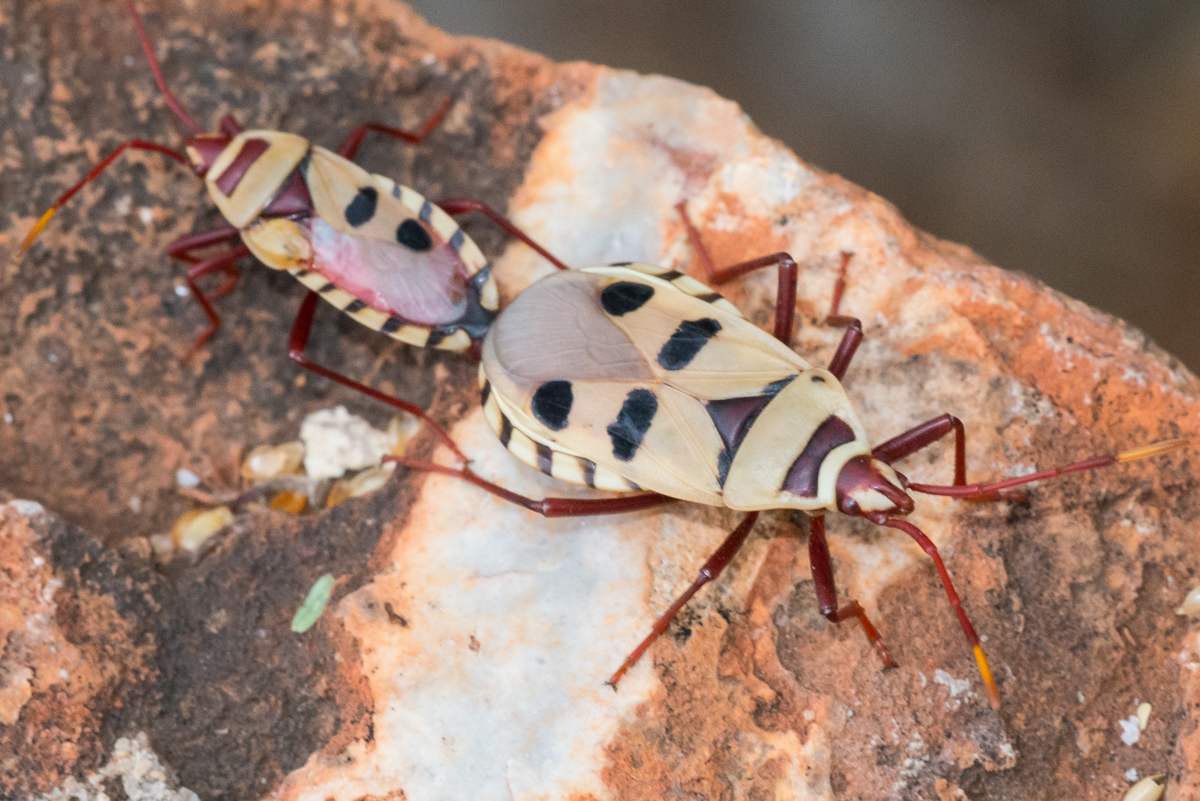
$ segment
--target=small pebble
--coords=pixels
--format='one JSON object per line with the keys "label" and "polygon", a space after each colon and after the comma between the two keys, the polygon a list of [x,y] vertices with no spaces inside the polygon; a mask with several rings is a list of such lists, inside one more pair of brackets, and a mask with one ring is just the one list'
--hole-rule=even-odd
{"label": "small pebble", "polygon": [[185,285],[182,284],[175,286],[174,290],[175,294],[179,297],[188,297],[190,294],[190,289]]}
{"label": "small pebble", "polygon": [[242,477],[248,482],[257,483],[299,473],[305,457],[305,447],[302,442],[294,441],[277,446],[264,445],[254,448],[247,456],[241,468]]}
{"label": "small pebble", "polygon": [[339,479],[330,490],[326,503],[327,507],[337,506],[348,499],[368,494],[382,487],[395,469],[395,463],[388,463],[381,466],[367,469],[348,479]]}
{"label": "small pebble", "polygon": [[1176,614],[1181,615],[1190,615],[1200,610],[1200,585],[1189,591],[1182,604],[1176,609]]}
{"label": "small pebble", "polygon": [[179,468],[176,473],[176,481],[178,486],[184,488],[194,488],[200,485],[201,481],[199,477],[193,472],[185,468]]}
{"label": "small pebble", "polygon": [[1132,786],[1125,795],[1123,801],[1157,801],[1162,795],[1165,789],[1165,785],[1158,784],[1157,780],[1162,778],[1162,774],[1143,779]]}
{"label": "small pebble", "polygon": [[1139,730],[1145,731],[1148,721],[1152,709],[1151,704],[1143,702],[1137,708],[1137,715]]}
{"label": "small pebble", "polygon": [[303,493],[295,492],[286,490],[280,492],[273,496],[269,503],[269,508],[273,510],[282,511],[297,515],[303,512],[307,504],[307,496]]}
{"label": "small pebble", "polygon": [[194,551],[209,537],[233,521],[233,514],[229,508],[223,506],[209,510],[196,510],[183,514],[172,528],[171,539],[175,546]]}

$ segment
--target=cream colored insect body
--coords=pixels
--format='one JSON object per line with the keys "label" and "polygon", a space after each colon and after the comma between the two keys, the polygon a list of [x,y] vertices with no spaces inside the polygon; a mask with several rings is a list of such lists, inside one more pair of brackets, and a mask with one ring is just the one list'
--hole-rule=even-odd
{"label": "cream colored insect body", "polygon": [[[269,130],[245,130],[228,114],[220,121],[218,133],[209,133],[184,109],[166,83],[133,0],[125,0],[166,103],[192,134],[184,139],[182,153],[154,142],[134,139],[122,143],[80,181],[61,195],[28,233],[21,248],[27,250],[56,211],[127,149],[154,150],[193,168],[228,225],[183,237],[168,246],[168,253],[192,265],[185,280],[211,324],[194,342],[185,360],[203,346],[219,327],[220,318],[210,302],[232,290],[240,273],[236,262],[251,254],[269,267],[289,272],[310,290],[298,313],[289,338],[288,356],[305,368],[430,421],[420,408],[382,393],[304,357],[318,298],[324,299],[363,325],[409,344],[473,353],[498,311],[498,294],[485,257],[450,215],[479,211],[563,270],[564,266],[506,219],[480,201],[464,198],[432,203],[416,191],[358,167],[352,160],[368,131],[385,133],[416,145],[433,131],[454,101],[449,96],[415,134],[372,122],[357,127],[335,153],[297,135]],[[227,275],[223,286],[206,296],[196,280],[217,272]],[[226,249],[203,259],[194,254],[218,245]]]}
{"label": "cream colored insect body", "polygon": [[[484,415],[506,448],[525,463],[562,480],[595,488],[644,494],[610,499],[527,499],[493,484],[466,470],[400,458],[414,467],[457,475],[497,495],[550,517],[629,511],[681,499],[749,513],[701,569],[699,577],[660,618],[651,632],[608,682],[614,686],[699,588],[719,574],[744,542],[760,510],[795,509],[809,514],[812,573],[821,613],[835,622],[856,617],[887,666],[895,665],[876,630],[858,603],[838,604],[824,526],[827,512],[858,516],[909,535],[931,556],[975,657],[990,701],[998,707],[999,695],[986,658],[934,543],[905,517],[915,508],[910,491],[992,501],[1014,497],[1008,490],[1031,481],[1162,453],[1186,443],[1180,439],[1120,454],[1103,456],[988,485],[966,483],[964,426],[955,416],[940,415],[873,448],[840,382],[863,336],[860,321],[836,314],[849,256],[845,255],[829,322],[849,328],[828,368],[816,367],[790,349],[798,265],[784,252],[708,273],[717,282],[774,264],[780,268],[774,337],[753,325],[715,291],[676,271],[650,265],[625,263],[554,274],[525,289],[496,320],[484,341],[480,375]],[[953,432],[956,440],[954,485],[913,484],[890,465]]]}

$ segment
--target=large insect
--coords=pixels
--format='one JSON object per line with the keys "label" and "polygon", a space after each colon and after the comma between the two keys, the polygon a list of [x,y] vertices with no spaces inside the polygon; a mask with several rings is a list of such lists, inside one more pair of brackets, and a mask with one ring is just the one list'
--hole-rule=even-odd
{"label": "large insect", "polygon": [[[129,148],[159,152],[195,170],[228,226],[183,237],[168,245],[169,254],[191,264],[185,280],[211,323],[183,357],[186,361],[216,333],[221,319],[210,302],[232,290],[239,276],[238,260],[251,254],[270,268],[287,271],[309,289],[289,336],[288,355],[302,367],[421,417],[458,453],[454,444],[419,408],[310,361],[304,355],[319,297],[368,327],[412,345],[475,353],[498,308],[498,292],[485,256],[450,215],[479,211],[561,269],[567,268],[509,221],[483,203],[466,197],[432,203],[414,190],[365,171],[352,162],[367,132],[375,131],[418,145],[434,130],[454,102],[449,96],[415,133],[373,123],[358,126],[334,153],[297,135],[269,130],[244,131],[232,116],[222,117],[218,133],[206,133],[169,89],[133,0],[124,0],[166,104],[193,134],[183,140],[183,153],[153,142],[135,139],[124,142],[56,200],[25,237],[21,252],[26,251],[57,210]],[[227,280],[207,296],[197,284],[198,278],[220,272]],[[204,260],[194,254],[217,244],[230,247]]]}
{"label": "large insect", "polygon": [[[991,703],[998,708],[999,694],[985,655],[934,543],[904,516],[914,510],[913,492],[986,501],[1014,497],[1012,487],[1063,474],[1156,455],[1183,446],[1188,440],[1173,440],[1114,455],[1107,455],[990,484],[966,483],[964,424],[945,413],[872,448],[840,382],[863,336],[859,320],[837,314],[850,256],[845,254],[828,322],[848,329],[827,369],[814,366],[790,349],[798,268],[788,253],[780,253],[715,271],[689,222],[688,229],[714,284],[772,265],[779,267],[778,298],[773,337],[747,321],[734,306],[706,286],[674,270],[645,264],[619,264],[554,274],[525,289],[498,318],[484,341],[480,377],[485,417],[507,449],[525,463],[562,480],[594,488],[644,493],[608,499],[524,498],[483,479],[471,471],[403,458],[400,463],[461,477],[493,493],[549,517],[632,511],[681,499],[749,513],[703,566],[696,581],[671,605],[608,681],[614,687],[699,588],[716,578],[746,540],[760,510],[795,509],[809,514],[811,568],[821,613],[833,622],[856,618],[887,667],[896,665],[862,607],[854,600],[839,608],[823,517],[835,511],[905,532],[931,557],[975,657]],[[953,432],[955,439],[955,479],[947,486],[912,483],[891,465]]]}

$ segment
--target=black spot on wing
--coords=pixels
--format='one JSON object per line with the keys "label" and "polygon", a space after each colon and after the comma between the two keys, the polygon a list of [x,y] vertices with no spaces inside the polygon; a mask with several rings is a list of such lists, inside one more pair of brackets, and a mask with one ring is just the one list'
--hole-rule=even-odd
{"label": "black spot on wing", "polygon": [[562,380],[555,380],[544,383],[534,392],[531,404],[531,409],[534,416],[551,430],[559,431],[566,427],[573,402],[573,392],[570,382]]}
{"label": "black spot on wing", "polygon": [[385,321],[381,327],[381,330],[385,333],[394,333],[400,329],[404,325],[404,321],[399,318],[392,316]]}
{"label": "black spot on wing", "polygon": [[364,187],[359,189],[355,197],[346,208],[344,213],[347,223],[353,227],[358,227],[370,221],[375,215],[378,197],[378,191],[373,187]]}
{"label": "black spot on wing", "polygon": [[703,318],[698,320],[682,322],[661,349],[657,357],[658,364],[668,370],[679,370],[687,366],[707,343],[711,339],[721,330],[721,325],[717,320],[710,318]]}
{"label": "black spot on wing", "polygon": [[600,299],[603,310],[613,316],[621,316],[636,310],[645,304],[655,293],[654,287],[647,284],[629,281],[620,281],[609,285],[601,293]]}
{"label": "black spot on wing", "polygon": [[398,243],[414,251],[421,252],[430,249],[433,243],[432,237],[416,219],[406,219],[397,227],[396,238]]}
{"label": "black spot on wing", "polygon": [[360,299],[353,299],[343,310],[344,312],[352,314],[360,311],[368,305]]}
{"label": "black spot on wing", "polygon": [[846,422],[835,416],[829,416],[815,431],[807,444],[790,469],[781,488],[801,497],[816,497],[818,490],[818,482],[820,467],[827,455],[836,447],[854,441],[856,435]]}
{"label": "black spot on wing", "polygon": [[618,414],[616,421],[606,428],[612,443],[614,457],[622,461],[631,461],[640,445],[658,409],[658,402],[654,393],[646,389],[635,389],[628,394]]}

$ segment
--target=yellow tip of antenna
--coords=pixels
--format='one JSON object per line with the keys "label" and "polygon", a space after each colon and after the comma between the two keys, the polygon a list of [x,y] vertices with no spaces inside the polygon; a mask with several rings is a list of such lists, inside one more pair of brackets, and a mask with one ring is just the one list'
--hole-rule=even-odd
{"label": "yellow tip of antenna", "polygon": [[1157,443],[1120,453],[1116,457],[1119,462],[1126,462],[1151,457],[1187,446],[1191,442],[1191,438],[1178,438]]}
{"label": "yellow tip of antenna", "polygon": [[1000,696],[997,688],[988,662],[981,646],[977,644],[974,647],[974,653],[992,708],[998,710],[1000,707]]}
{"label": "yellow tip of antenna", "polygon": [[42,216],[25,237],[21,245],[21,253],[26,252],[46,225],[55,214],[58,208],[51,207]]}

